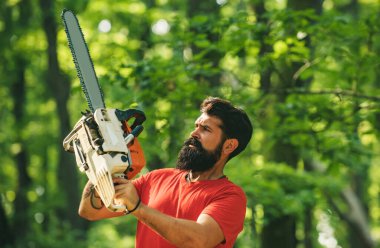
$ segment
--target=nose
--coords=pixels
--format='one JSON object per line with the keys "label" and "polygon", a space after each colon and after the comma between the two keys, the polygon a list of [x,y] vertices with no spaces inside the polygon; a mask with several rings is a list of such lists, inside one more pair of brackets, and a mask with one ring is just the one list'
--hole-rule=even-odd
{"label": "nose", "polygon": [[199,139],[199,135],[198,128],[195,128],[190,134],[190,136],[194,138]]}

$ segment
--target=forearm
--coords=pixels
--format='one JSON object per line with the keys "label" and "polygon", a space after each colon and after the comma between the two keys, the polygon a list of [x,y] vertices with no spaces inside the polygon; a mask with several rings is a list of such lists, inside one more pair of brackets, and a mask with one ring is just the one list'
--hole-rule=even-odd
{"label": "forearm", "polygon": [[219,237],[217,238],[207,235],[210,231],[207,226],[202,224],[195,221],[188,220],[171,217],[145,205],[141,203],[141,205],[136,211],[132,213],[134,215],[142,222],[147,225],[159,234],[164,238],[174,245],[178,247],[214,247],[223,240],[223,237]]}
{"label": "forearm", "polygon": [[82,195],[81,201],[79,206],[78,213],[80,216],[88,220],[92,221],[107,218],[113,217],[122,215],[119,213],[115,213],[111,212],[106,208],[104,206],[100,198],[97,194],[95,189],[93,185],[90,181],[88,181],[84,188]]}

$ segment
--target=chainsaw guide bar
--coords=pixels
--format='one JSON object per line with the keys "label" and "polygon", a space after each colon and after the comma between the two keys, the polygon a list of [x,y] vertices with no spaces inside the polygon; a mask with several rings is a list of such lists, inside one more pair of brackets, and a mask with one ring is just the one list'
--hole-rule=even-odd
{"label": "chainsaw guide bar", "polygon": [[79,77],[82,89],[85,94],[87,101],[89,107],[93,113],[99,108],[105,108],[103,94],[96,75],[93,63],[90,56],[89,51],[84,38],[81,28],[77,19],[73,12],[69,10],[63,10],[62,14],[61,16],[64,24],[68,42],[73,58],[77,71],[78,79]]}

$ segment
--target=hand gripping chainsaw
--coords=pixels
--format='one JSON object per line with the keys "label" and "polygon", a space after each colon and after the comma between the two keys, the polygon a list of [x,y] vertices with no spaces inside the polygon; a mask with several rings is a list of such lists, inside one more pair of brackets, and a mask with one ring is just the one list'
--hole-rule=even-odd
{"label": "hand gripping chainsaw", "polygon": [[[91,111],[86,111],[76,124],[73,129],[63,141],[63,146],[66,151],[74,153],[77,165],[80,171],[85,173],[90,181],[95,187],[105,206],[111,211],[125,211],[125,206],[116,204],[114,200],[115,191],[112,177],[125,177],[130,179],[140,172],[145,165],[145,160],[143,151],[136,137],[140,134],[143,129],[142,123],[146,120],[145,114],[141,111],[136,109],[129,109],[125,111],[114,109],[107,109],[104,103],[103,96],[86,43],[76,16],[69,9],[62,12],[62,18],[70,48],[83,91],[86,97],[88,105]],[[129,126],[128,121],[134,118],[133,124]]]}

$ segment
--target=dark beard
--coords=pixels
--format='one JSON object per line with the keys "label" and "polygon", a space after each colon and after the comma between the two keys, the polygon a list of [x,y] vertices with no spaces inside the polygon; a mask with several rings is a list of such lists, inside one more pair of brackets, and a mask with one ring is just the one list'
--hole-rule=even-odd
{"label": "dark beard", "polygon": [[[193,172],[203,172],[208,170],[212,168],[219,159],[220,157],[224,141],[220,142],[215,150],[211,152],[206,151],[198,140],[194,138],[190,138],[185,141],[178,155],[176,168],[182,170],[190,170]],[[192,145],[193,147],[188,146]]]}

